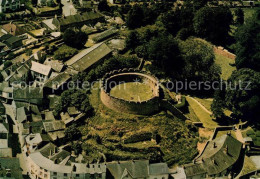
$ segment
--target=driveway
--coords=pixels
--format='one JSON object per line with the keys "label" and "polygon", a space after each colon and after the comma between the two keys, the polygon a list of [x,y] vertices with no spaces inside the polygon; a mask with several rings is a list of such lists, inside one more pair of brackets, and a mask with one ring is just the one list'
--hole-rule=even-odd
{"label": "driveway", "polygon": [[62,11],[63,9],[63,14],[64,16],[68,16],[77,14],[77,11],[74,6],[72,2],[72,0],[61,0],[62,5],[63,3]]}

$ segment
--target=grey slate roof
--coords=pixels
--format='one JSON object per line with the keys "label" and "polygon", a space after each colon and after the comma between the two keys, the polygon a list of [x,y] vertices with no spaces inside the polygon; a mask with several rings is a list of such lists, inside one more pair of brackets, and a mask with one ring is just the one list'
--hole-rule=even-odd
{"label": "grey slate roof", "polygon": [[16,99],[42,99],[43,97],[43,92],[42,88],[36,87],[27,87],[23,88],[14,88],[14,93],[13,98]]}
{"label": "grey slate roof", "polygon": [[109,163],[107,164],[107,168],[114,178],[118,179],[123,177],[122,176],[127,172],[133,178],[144,178],[148,177],[148,173],[149,161],[147,160],[144,160],[140,161],[133,161],[119,162],[121,163],[115,162]]}
{"label": "grey slate roof", "polygon": [[156,175],[169,174],[169,169],[166,163],[157,163],[155,164],[150,164],[149,167],[149,174],[152,175]]}
{"label": "grey slate roof", "polygon": [[100,43],[93,46],[82,51],[76,55],[66,62],[67,65],[72,67],[73,69],[78,71],[80,72],[84,71],[94,64],[108,55],[112,52],[110,48],[104,43]]}
{"label": "grey slate roof", "polygon": [[212,175],[217,174],[225,170],[234,164],[238,159],[239,158],[242,146],[242,143],[231,136],[227,135],[222,135],[224,136],[219,137],[214,140],[209,142],[202,154],[197,158],[195,159],[196,163],[194,164],[188,164],[184,166],[185,172],[187,177],[193,176],[201,174],[205,174]]}

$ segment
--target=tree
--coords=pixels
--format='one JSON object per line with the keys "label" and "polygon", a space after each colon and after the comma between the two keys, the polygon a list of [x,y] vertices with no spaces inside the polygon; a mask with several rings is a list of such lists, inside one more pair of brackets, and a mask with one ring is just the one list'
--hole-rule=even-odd
{"label": "tree", "polygon": [[73,142],[72,147],[72,148],[74,151],[76,155],[78,155],[82,152],[82,148],[81,144],[77,141],[75,142]]}
{"label": "tree", "polygon": [[27,56],[31,56],[32,54],[32,49],[28,49],[27,48],[26,53]]}
{"label": "tree", "polygon": [[257,124],[258,122],[258,118],[260,114],[259,108],[260,106],[260,72],[257,72],[251,69],[244,68],[237,71],[234,71],[231,76],[228,80],[228,84],[225,95],[225,104],[228,109],[230,109],[237,118],[242,118],[246,120],[249,120]]}
{"label": "tree", "polygon": [[260,24],[258,23],[253,19],[252,19],[250,20],[249,20],[243,25],[239,27],[237,32],[235,34],[236,43],[235,50],[237,56],[235,60],[236,66],[238,69],[245,68],[250,68],[257,71],[260,71],[260,62],[259,64],[260,58],[260,51],[259,53],[260,45]]}
{"label": "tree", "polygon": [[5,16],[6,17],[4,13],[0,13],[0,21],[1,21],[5,20]]}
{"label": "tree", "polygon": [[236,8],[234,12],[234,14],[235,20],[234,20],[236,24],[241,25],[244,23],[244,13],[242,9],[240,8]]}
{"label": "tree", "polygon": [[64,46],[61,46],[58,50],[54,52],[54,57],[56,60],[60,60],[64,61],[68,59],[77,53],[77,50],[73,48],[66,45],[62,45]]}
{"label": "tree", "polygon": [[215,57],[213,50],[212,45],[207,42],[204,40],[196,38],[190,38],[185,41],[180,41],[179,46],[181,52],[181,56],[185,63],[184,67],[182,70],[182,74],[183,78],[190,79],[190,80],[207,81],[215,81],[220,79],[220,69],[219,67],[215,65],[214,61]]}
{"label": "tree", "polygon": [[89,104],[89,99],[87,95],[86,91],[79,89],[71,89],[64,91],[61,95],[61,97],[59,101],[58,102],[59,106],[58,104],[54,110],[55,112],[56,117],[60,112],[65,111],[66,111],[68,107],[75,107],[82,112],[89,114],[92,114],[92,111],[93,109],[90,103]]}
{"label": "tree", "polygon": [[175,39],[171,35],[167,36],[163,34],[161,35],[152,39],[152,41],[151,39],[147,45],[147,58],[152,61],[153,65],[154,65],[166,72],[166,73],[171,74],[178,72],[182,69],[183,65],[182,61],[183,62],[180,58],[180,53],[178,45]]}
{"label": "tree", "polygon": [[81,133],[79,129],[77,128],[75,124],[72,125],[65,129],[64,134],[65,132],[65,140],[68,141],[72,142],[80,138],[81,137]]}
{"label": "tree", "polygon": [[103,0],[99,2],[98,6],[98,10],[101,11],[105,11],[109,12],[110,11],[110,7],[108,5],[106,0]]}
{"label": "tree", "polygon": [[233,20],[233,18],[230,9],[225,7],[219,7],[215,8],[207,7],[203,7],[197,11],[194,17],[193,22],[194,31],[199,37],[204,38],[216,44],[224,44],[228,42],[229,38],[229,36],[230,26]]}
{"label": "tree", "polygon": [[69,28],[65,30],[63,37],[63,39],[66,45],[76,48],[80,49],[80,48],[84,47],[85,44],[88,38],[88,37],[85,33],[80,31],[76,31],[70,28]]}
{"label": "tree", "polygon": [[31,2],[33,6],[37,6],[38,0],[32,0]]}
{"label": "tree", "polygon": [[2,69],[5,69],[11,66],[12,64],[13,63],[9,60],[5,62],[4,63],[4,68]]}
{"label": "tree", "polygon": [[143,9],[139,6],[140,5],[135,4],[128,13],[126,19],[126,25],[127,25],[129,29],[133,29],[141,27],[143,24],[142,19],[143,21],[144,15]]}
{"label": "tree", "polygon": [[216,90],[214,94],[213,104],[212,102],[211,107],[211,108],[213,115],[216,119],[221,119],[224,115],[223,108],[225,105],[224,106],[223,96],[222,98],[223,93],[225,94],[224,92],[220,90]]}
{"label": "tree", "polygon": [[134,31],[130,31],[130,32],[126,39],[126,48],[133,50],[134,49],[139,45],[139,40],[137,34],[137,32],[133,30]]}

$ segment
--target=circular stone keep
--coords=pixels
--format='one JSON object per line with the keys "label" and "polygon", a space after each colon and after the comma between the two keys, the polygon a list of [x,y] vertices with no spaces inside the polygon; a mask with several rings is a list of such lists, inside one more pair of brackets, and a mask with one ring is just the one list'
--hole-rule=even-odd
{"label": "circular stone keep", "polygon": [[108,73],[104,76],[102,80],[101,97],[102,102],[108,107],[119,112],[131,113],[133,114],[148,115],[154,113],[159,110],[159,106],[158,102],[159,98],[159,84],[157,79],[151,75],[144,72],[128,69],[123,70],[115,71]]}

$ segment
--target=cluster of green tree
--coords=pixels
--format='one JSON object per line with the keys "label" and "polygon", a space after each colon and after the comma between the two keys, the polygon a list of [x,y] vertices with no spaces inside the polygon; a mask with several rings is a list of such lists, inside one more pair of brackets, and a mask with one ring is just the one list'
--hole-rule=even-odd
{"label": "cluster of green tree", "polygon": [[85,44],[88,39],[88,38],[87,34],[76,29],[75,29],[70,28],[66,29],[63,35],[63,39],[66,45],[70,46],[74,48],[80,49],[84,47]]}
{"label": "cluster of green tree", "polygon": [[125,57],[127,56],[114,56],[116,57],[112,57],[104,61],[104,63],[92,69],[88,72],[83,72],[73,77],[73,82],[74,80],[76,84],[78,81],[82,82],[78,84],[83,84],[83,82],[88,82],[90,83],[97,79],[101,78],[108,72],[114,70],[126,68],[137,68],[140,63],[139,59],[133,56]]}
{"label": "cluster of green tree", "polygon": [[130,32],[126,40],[126,44],[128,48],[135,52],[140,57],[152,62],[152,64],[145,67],[148,69],[159,77],[169,77],[175,80],[181,80],[183,79],[199,81],[214,81],[220,79],[220,69],[214,62],[215,57],[213,51],[213,46],[204,40],[197,38],[189,38],[186,40],[182,40],[175,38],[164,29],[166,28],[159,27],[155,25],[150,25]]}
{"label": "cluster of green tree", "polygon": [[150,24],[154,24],[156,20],[161,13],[166,12],[170,9],[170,6],[163,3],[161,4],[156,4],[149,6],[151,7],[146,7],[149,5],[145,3],[142,6],[137,4],[134,5],[128,12],[126,16],[126,25],[131,29],[140,28],[138,27],[145,26]]}
{"label": "cluster of green tree", "polygon": [[6,20],[5,19],[5,14],[4,13],[0,13],[0,21]]}
{"label": "cluster of green tree", "polygon": [[[168,32],[174,36],[178,34],[183,40],[190,36],[195,36],[203,38],[215,44],[231,44],[233,39],[229,36],[230,29],[230,25],[233,24],[233,15],[228,7],[211,7],[207,6],[207,0],[205,1],[198,1],[194,2],[188,1],[184,3],[181,7],[178,7],[173,10],[169,4],[165,3],[157,3],[153,5],[147,6],[147,4],[142,6],[140,5],[135,5],[128,10],[126,17],[126,24],[129,29],[134,29],[142,27],[147,25],[156,23],[157,26],[161,26],[165,28]],[[236,22],[241,23],[243,22],[243,12],[241,9],[235,11]]]}
{"label": "cluster of green tree", "polygon": [[59,116],[60,112],[64,112],[68,110],[66,109],[69,107],[75,107],[80,111],[85,113],[91,115],[93,111],[93,109],[90,103],[89,104],[89,99],[87,93],[87,91],[79,89],[71,89],[64,91],[61,95],[61,97],[56,106],[54,110],[54,114],[55,116]]}
{"label": "cluster of green tree", "polygon": [[65,61],[67,60],[78,52],[77,49],[70,47],[66,45],[61,46],[58,50],[57,49],[54,53],[54,57],[56,60],[60,60]]}
{"label": "cluster of green tree", "polygon": [[235,61],[236,63],[237,70],[233,72],[230,78],[228,79],[227,84],[222,91],[216,91],[213,103],[211,108],[215,117],[222,120],[223,114],[223,108],[229,108],[233,113],[233,117],[237,119],[241,119],[253,122],[256,126],[260,127],[258,120],[260,113],[259,109],[260,105],[260,55],[259,51],[260,45],[260,34],[259,11],[255,15],[244,24],[239,27],[235,34],[236,43],[235,46],[236,54],[237,56]]}

